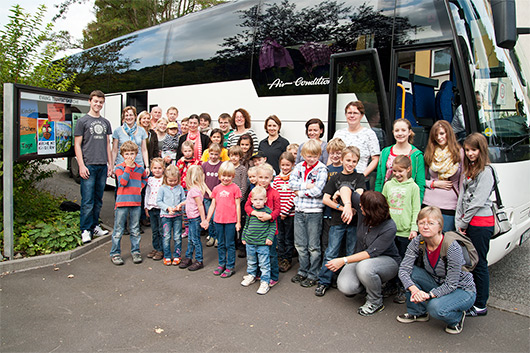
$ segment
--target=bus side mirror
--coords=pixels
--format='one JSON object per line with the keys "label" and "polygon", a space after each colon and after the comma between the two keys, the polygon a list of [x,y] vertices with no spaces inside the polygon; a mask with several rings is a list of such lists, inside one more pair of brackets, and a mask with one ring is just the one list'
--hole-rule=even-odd
{"label": "bus side mirror", "polygon": [[515,46],[517,40],[516,9],[515,0],[491,0],[491,4],[496,40],[497,45],[502,48],[511,49]]}

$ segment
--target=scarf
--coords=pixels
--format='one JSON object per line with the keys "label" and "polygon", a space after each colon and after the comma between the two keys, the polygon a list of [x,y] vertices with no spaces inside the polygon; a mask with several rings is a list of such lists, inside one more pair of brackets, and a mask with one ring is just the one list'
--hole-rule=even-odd
{"label": "scarf", "polygon": [[194,158],[200,160],[202,156],[202,143],[200,137],[200,132],[198,132],[194,134],[190,132],[188,132],[187,136],[187,140],[193,141],[194,143]]}
{"label": "scarf", "polygon": [[277,176],[283,181],[289,181],[290,179],[291,171],[289,174],[285,175],[283,173],[279,173],[281,174]]}
{"label": "scarf", "polygon": [[440,180],[447,180],[456,173],[461,163],[454,163],[451,155],[447,146],[443,149],[437,147],[434,153],[433,160],[430,166],[430,169],[437,173]]}
{"label": "scarf", "polygon": [[136,135],[137,128],[137,124],[136,121],[132,127],[129,127],[127,123],[124,123],[123,126],[122,126],[125,132],[130,138],[130,140],[133,140],[135,133]]}

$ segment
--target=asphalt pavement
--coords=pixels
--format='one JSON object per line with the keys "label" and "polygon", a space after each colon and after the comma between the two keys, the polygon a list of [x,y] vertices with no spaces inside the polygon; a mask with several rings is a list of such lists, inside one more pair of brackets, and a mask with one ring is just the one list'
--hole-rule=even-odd
{"label": "asphalt pavement", "polygon": [[[212,272],[217,264],[216,248],[205,248],[205,268],[196,272],[191,272],[146,259],[142,264],[134,265],[128,251],[130,243],[125,236],[121,244],[126,264],[120,267],[112,265],[109,259],[110,242],[70,262],[41,268],[2,275],[0,282],[0,352],[91,352],[95,351],[184,352],[224,352],[247,351],[260,352],[327,351],[436,352],[530,352],[530,317],[504,310],[519,311],[528,301],[528,246],[520,248],[492,267],[492,290],[490,303],[497,301],[508,305],[500,310],[490,305],[487,317],[466,319],[461,335],[450,335],[444,332],[444,323],[433,319],[425,323],[401,324],[394,319],[406,310],[405,305],[394,304],[390,298],[385,300],[385,310],[371,317],[360,317],[356,311],[363,302],[363,297],[346,298],[335,289],[328,291],[324,297],[315,297],[313,288],[307,289],[289,282],[296,269],[280,274],[280,282],[265,296],[256,295],[258,284],[245,288],[239,285],[246,268],[245,259],[237,259],[235,276],[225,279],[213,276]],[[47,188],[79,202],[79,187],[67,177],[67,172],[61,172],[45,183]],[[102,216],[104,223],[113,225],[113,191],[106,191]],[[150,231],[146,230],[142,238],[141,249],[144,256],[151,250]]]}

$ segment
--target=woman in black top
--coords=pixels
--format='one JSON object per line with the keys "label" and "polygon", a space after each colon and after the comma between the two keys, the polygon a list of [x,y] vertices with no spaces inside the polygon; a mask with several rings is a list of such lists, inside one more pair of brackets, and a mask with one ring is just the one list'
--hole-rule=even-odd
{"label": "woman in black top", "polygon": [[279,162],[280,155],[284,152],[289,144],[289,141],[278,134],[281,128],[281,122],[279,118],[275,115],[270,115],[265,121],[264,127],[268,135],[268,137],[260,141],[258,149],[267,157],[267,161],[274,169],[277,175],[280,173]]}

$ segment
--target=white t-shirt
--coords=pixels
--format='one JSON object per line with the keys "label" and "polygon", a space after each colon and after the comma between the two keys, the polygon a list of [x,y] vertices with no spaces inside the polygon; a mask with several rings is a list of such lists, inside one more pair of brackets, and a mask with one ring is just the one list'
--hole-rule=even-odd
{"label": "white t-shirt", "polygon": [[354,133],[349,132],[347,128],[336,131],[333,138],[341,138],[346,145],[347,146],[356,146],[360,151],[360,159],[355,170],[359,173],[363,173],[370,162],[372,156],[380,155],[380,146],[375,132],[369,128],[363,127],[361,131]]}

